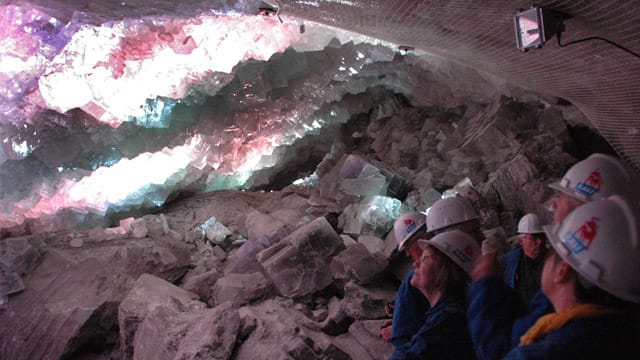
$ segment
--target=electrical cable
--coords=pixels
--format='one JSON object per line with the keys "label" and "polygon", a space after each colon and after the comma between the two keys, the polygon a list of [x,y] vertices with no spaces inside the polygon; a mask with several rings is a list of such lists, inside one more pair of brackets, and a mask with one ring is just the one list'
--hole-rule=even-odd
{"label": "electrical cable", "polygon": [[571,41],[567,43],[563,44],[561,44],[561,33],[557,33],[557,40],[559,47],[565,47],[574,44],[587,41],[595,40],[599,40],[604,41],[614,46],[635,56],[640,58],[640,54],[633,51],[608,39],[597,36],[589,37],[577,40]]}

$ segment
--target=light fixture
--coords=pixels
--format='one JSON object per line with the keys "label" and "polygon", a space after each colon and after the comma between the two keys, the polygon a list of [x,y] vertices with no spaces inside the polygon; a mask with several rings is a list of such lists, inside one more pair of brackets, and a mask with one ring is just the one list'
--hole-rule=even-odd
{"label": "light fixture", "polygon": [[279,14],[280,10],[279,6],[277,6],[265,1],[261,1],[258,8],[258,15],[269,16],[276,15],[282,24],[284,22],[283,21]]}
{"label": "light fixture", "polygon": [[403,55],[408,53],[409,52],[415,50],[415,48],[411,46],[400,45],[398,48],[399,50]]}
{"label": "light fixture", "polygon": [[543,44],[556,34],[564,30],[563,20],[567,17],[564,14],[554,11],[544,9],[538,6],[533,6],[529,9],[519,11],[514,17],[517,45],[518,49],[524,52],[532,48],[541,48]]}

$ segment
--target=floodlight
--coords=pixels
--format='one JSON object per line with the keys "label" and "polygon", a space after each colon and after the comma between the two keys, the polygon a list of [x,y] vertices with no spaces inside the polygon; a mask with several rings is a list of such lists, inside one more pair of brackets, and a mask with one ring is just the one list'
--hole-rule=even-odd
{"label": "floodlight", "polygon": [[533,6],[529,9],[518,12],[514,17],[517,45],[518,49],[524,52],[532,48],[541,48],[543,44],[559,32],[564,30],[563,22],[564,16],[560,13],[544,9],[538,6]]}

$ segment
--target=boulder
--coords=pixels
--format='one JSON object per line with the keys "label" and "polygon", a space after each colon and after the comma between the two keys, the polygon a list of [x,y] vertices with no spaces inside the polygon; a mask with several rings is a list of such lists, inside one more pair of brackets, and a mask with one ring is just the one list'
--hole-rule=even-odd
{"label": "boulder", "polygon": [[151,310],[146,316],[138,328],[134,340],[134,353],[133,358],[137,360],[210,359],[229,359],[231,355],[239,329],[240,319],[238,312],[230,303],[224,303],[212,309],[205,309],[201,310],[182,307],[178,301],[161,304]]}
{"label": "boulder", "polygon": [[249,240],[240,246],[240,247],[229,260],[225,268],[225,274],[234,273],[252,273],[258,271],[262,271],[262,266],[256,258],[257,254],[261,251],[281,241],[282,239],[279,234],[269,235],[263,234],[255,240]]}
{"label": "boulder", "polygon": [[214,294],[214,286],[218,280],[222,277],[222,272],[216,268],[197,275],[190,276],[183,280],[181,287],[190,292],[197,294],[201,301],[213,304],[213,302],[208,301],[213,298]]}
{"label": "boulder", "polygon": [[142,274],[138,279],[131,290],[120,304],[118,311],[118,320],[120,335],[120,345],[123,359],[130,359],[137,358],[134,351],[134,340],[140,324],[157,308],[164,307],[165,309],[155,313],[158,318],[164,317],[164,313],[169,312],[168,317],[173,310],[167,310],[176,307],[180,309],[203,310],[206,306],[204,303],[197,301],[198,296],[161,279],[149,274]]}
{"label": "boulder", "polygon": [[399,215],[399,211],[401,203],[398,199],[381,196],[373,196],[362,199],[364,200],[347,206],[339,218],[340,222],[339,225],[342,229],[344,233],[352,235],[372,235],[382,238],[392,227],[395,220]]}
{"label": "boulder", "polygon": [[2,358],[12,359],[69,358],[80,356],[90,343],[93,351],[112,348],[117,342],[118,306],[141,273],[149,272],[173,281],[184,273],[189,256],[180,245],[162,240],[142,239],[112,240],[108,242],[102,242],[86,237],[81,249],[67,246],[68,236],[63,235],[48,237],[48,245],[45,249],[37,237],[20,240],[30,245],[12,249],[15,268],[26,272],[28,276],[23,276],[24,290],[11,296],[5,311],[0,311],[0,338],[8,340],[2,344]]}
{"label": "boulder", "polygon": [[362,235],[358,237],[358,243],[364,245],[367,250],[372,254],[378,253],[382,253],[384,251],[385,247],[384,241],[380,237],[369,235]]}
{"label": "boulder", "polygon": [[263,236],[278,236],[285,225],[285,223],[267,214],[264,214],[258,211],[253,211],[246,215],[245,225],[247,229],[248,237],[249,241],[254,241]]}
{"label": "boulder", "polygon": [[356,244],[343,251],[330,262],[330,269],[334,278],[339,279],[350,280],[359,285],[367,285],[382,275],[388,264],[387,260],[381,252],[377,252],[373,254],[367,250],[365,246],[361,244]]}
{"label": "boulder", "polygon": [[393,346],[389,343],[382,341],[378,334],[384,320],[361,320],[353,322],[349,328],[349,332],[368,353],[372,360],[373,359],[380,360],[389,359],[393,351]]}
{"label": "boulder", "polygon": [[241,308],[239,311],[242,325],[240,332],[244,336],[244,340],[238,347],[234,357],[238,360],[307,359],[351,359],[348,349],[341,347],[332,341],[331,337],[314,329],[313,322],[303,314],[296,310],[284,306],[273,300],[267,300],[258,304]]}
{"label": "boulder", "polygon": [[344,247],[342,240],[325,218],[321,217],[296,230],[280,242],[258,253],[257,258],[276,289],[282,296],[294,298],[304,296],[325,288],[333,281],[329,269],[329,263],[335,254]]}
{"label": "boulder", "polygon": [[348,282],[344,288],[345,295],[341,302],[342,310],[349,316],[355,319],[379,319],[387,317],[383,306],[395,300],[396,290],[392,285],[381,282],[373,286],[365,287],[358,285],[354,282]]}
{"label": "boulder", "polygon": [[270,291],[270,283],[261,272],[257,272],[244,274],[232,273],[226,275],[218,280],[215,284],[211,292],[212,297],[208,301],[209,305],[220,304],[226,302],[230,302],[237,306],[244,305],[262,297]]}

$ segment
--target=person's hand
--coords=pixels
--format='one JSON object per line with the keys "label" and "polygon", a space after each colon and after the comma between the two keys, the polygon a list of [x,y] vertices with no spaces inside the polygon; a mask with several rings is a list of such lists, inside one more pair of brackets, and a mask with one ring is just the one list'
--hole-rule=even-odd
{"label": "person's hand", "polygon": [[495,252],[490,252],[480,256],[476,262],[472,271],[471,276],[473,281],[492,275],[496,275],[500,274],[501,270],[500,265],[497,258],[498,254]]}
{"label": "person's hand", "polygon": [[389,303],[384,306],[384,308],[385,314],[389,317],[393,317],[394,303]]}
{"label": "person's hand", "polygon": [[381,337],[384,341],[388,343],[391,341],[392,331],[392,320],[385,320],[383,323],[379,332],[379,337]]}

